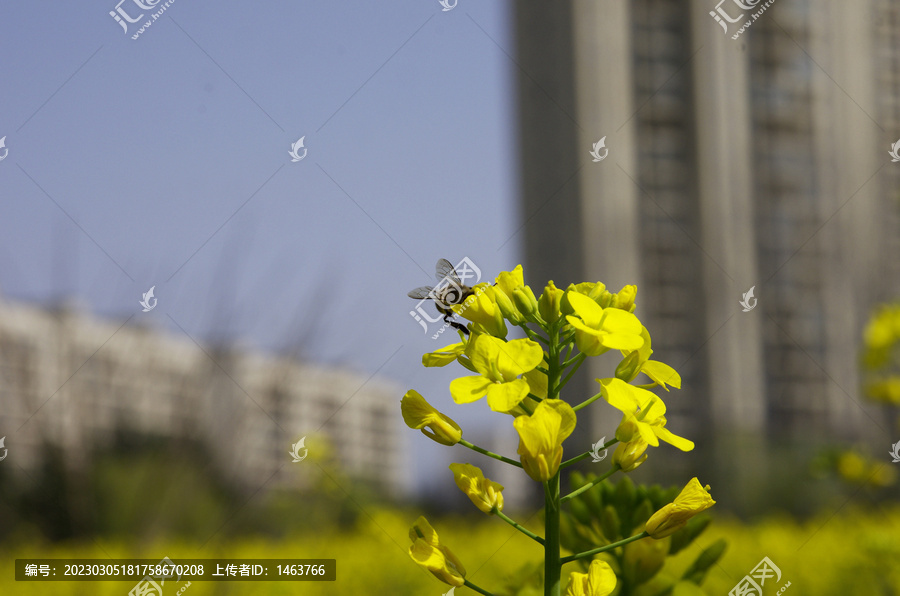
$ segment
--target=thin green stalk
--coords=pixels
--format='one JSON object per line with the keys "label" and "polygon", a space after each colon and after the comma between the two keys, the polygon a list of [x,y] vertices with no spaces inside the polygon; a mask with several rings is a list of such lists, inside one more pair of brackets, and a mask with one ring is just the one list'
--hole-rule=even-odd
{"label": "thin green stalk", "polygon": [[538,341],[543,343],[548,346],[549,340],[528,327],[524,323],[521,325],[519,325],[530,339]]}
{"label": "thin green stalk", "polygon": [[[544,483],[546,495],[545,502],[545,539],[544,596],[560,596],[561,590],[560,527],[559,478],[560,474],[558,469],[553,477]],[[560,399],[560,391],[559,380],[561,372],[559,354],[560,350],[559,335],[560,321],[550,325],[549,332],[548,383],[548,399]]]}
{"label": "thin green stalk", "polygon": [[560,498],[560,503],[564,502],[575,497],[584,492],[597,485],[620,469],[619,465],[615,465],[607,472],[594,481],[586,484],[570,493]]}
{"label": "thin green stalk", "polygon": [[[575,362],[574,366],[560,384],[559,389],[561,390],[569,381],[572,377],[577,371],[586,358],[585,354],[582,353],[571,360]],[[564,362],[563,367],[567,366]]]}
{"label": "thin green stalk", "polygon": [[547,499],[545,503],[545,562],[544,573],[545,577],[544,590],[545,596],[560,596],[561,584],[560,531],[559,484],[559,471],[551,479],[544,483],[547,489]]}
{"label": "thin green stalk", "polygon": [[544,398],[542,398],[530,392],[529,391],[528,396],[538,402],[543,401]]}
{"label": "thin green stalk", "polygon": [[602,547],[568,556],[561,559],[561,563],[565,564],[569,562],[588,557],[614,549],[635,541],[649,536],[649,534],[645,531],[639,534]]}
{"label": "thin green stalk", "polygon": [[562,368],[566,368],[577,361],[583,361],[587,357],[585,353],[580,353],[575,356],[571,358],[564,360],[562,364]]}
{"label": "thin green stalk", "polygon": [[573,407],[573,410],[577,411],[589,405],[598,399],[602,397],[602,391],[587,400],[578,405]]}
{"label": "thin green stalk", "polygon": [[486,596],[494,596],[493,594],[483,589],[472,583],[468,580],[465,580],[464,585],[465,586],[477,592]]}
{"label": "thin green stalk", "polygon": [[492,511],[496,516],[509,524],[524,534],[542,545],[545,543],[544,539],[531,532],[507,516],[495,507]]}
{"label": "thin green stalk", "polygon": [[522,468],[522,464],[520,462],[510,459],[477,446],[463,439],[460,439],[459,444],[487,456],[512,465]]}

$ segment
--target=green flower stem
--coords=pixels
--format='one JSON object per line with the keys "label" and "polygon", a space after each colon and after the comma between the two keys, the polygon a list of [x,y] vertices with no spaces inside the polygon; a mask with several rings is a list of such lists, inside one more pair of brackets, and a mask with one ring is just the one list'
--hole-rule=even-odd
{"label": "green flower stem", "polygon": [[587,400],[578,405],[573,407],[573,410],[577,411],[589,405],[598,399],[602,397],[602,391]]}
{"label": "green flower stem", "polygon": [[[565,461],[561,463],[560,468],[564,468],[587,458],[591,456],[593,452],[591,450],[580,455]],[[613,438],[613,439],[604,444],[603,447],[604,449],[608,448],[618,442],[618,439]]]}
{"label": "green flower stem", "polygon": [[530,339],[541,342],[548,346],[549,340],[531,329],[524,324],[519,325],[525,332]]}
{"label": "green flower stem", "polygon": [[[585,353],[580,353],[575,356],[566,360],[564,360],[562,364],[562,368],[566,368],[577,361],[579,361],[578,364],[582,361],[587,357]],[[569,354],[572,353],[570,349]]]}
{"label": "green flower stem", "polygon": [[529,392],[528,395],[528,396],[538,402],[543,401],[544,398],[542,398],[534,394]]}
{"label": "green flower stem", "polygon": [[650,535],[645,531],[639,534],[602,547],[568,556],[561,559],[561,563],[563,564],[580,559],[593,556],[625,545],[631,542],[648,537]]}
{"label": "green flower stem", "polygon": [[[574,366],[564,379],[562,381],[559,387],[560,390],[566,385],[571,378],[577,371],[586,358],[585,354],[581,353],[569,361],[567,362],[574,362]],[[568,365],[565,361],[562,365],[564,369]]]}
{"label": "green flower stem", "polygon": [[463,439],[460,439],[459,444],[487,456],[512,465],[522,468],[522,464],[520,462],[510,459],[477,446]]}
{"label": "green flower stem", "polygon": [[542,545],[545,543],[544,539],[531,532],[507,516],[495,507],[492,511],[492,513],[524,534]]}
{"label": "green flower stem", "polygon": [[[545,541],[544,596],[560,596],[561,592],[560,526],[560,506],[559,499],[560,473],[558,469],[552,478],[544,483],[546,495],[545,502]],[[562,324],[558,321],[549,326],[548,367],[547,375],[548,379],[548,399],[560,399],[560,355],[559,330]]]}
{"label": "green flower stem", "polygon": [[481,594],[488,596],[494,596],[493,594],[479,587],[472,583],[468,580],[464,580],[464,586],[465,586]]}
{"label": "green flower stem", "polygon": [[546,375],[550,376],[550,374],[549,370],[543,367],[539,366],[535,368]]}
{"label": "green flower stem", "polygon": [[594,481],[586,484],[566,495],[560,498],[560,503],[564,502],[579,495],[597,485],[620,469],[619,465],[613,465],[611,469]]}
{"label": "green flower stem", "polygon": [[560,556],[560,519],[559,496],[559,471],[551,479],[544,483],[548,497],[545,502],[545,543],[544,592],[545,596],[561,596],[561,570],[562,562]]}

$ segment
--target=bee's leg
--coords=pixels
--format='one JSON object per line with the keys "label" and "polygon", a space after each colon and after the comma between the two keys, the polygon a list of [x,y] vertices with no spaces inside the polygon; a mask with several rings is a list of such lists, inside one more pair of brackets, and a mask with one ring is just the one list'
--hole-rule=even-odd
{"label": "bee's leg", "polygon": [[469,330],[463,325],[459,323],[453,322],[452,321],[448,323],[456,329],[457,329],[463,332],[463,333],[467,338],[469,335]]}
{"label": "bee's leg", "polygon": [[445,314],[444,319],[445,323],[449,324],[450,326],[463,332],[465,336],[469,337],[469,330],[465,326],[450,319],[451,315],[449,314]]}

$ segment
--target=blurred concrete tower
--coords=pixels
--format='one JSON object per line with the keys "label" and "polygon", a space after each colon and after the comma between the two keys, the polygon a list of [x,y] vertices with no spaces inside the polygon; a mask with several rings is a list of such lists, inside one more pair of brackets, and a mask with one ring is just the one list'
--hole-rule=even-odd
{"label": "blurred concrete tower", "polygon": [[[558,286],[581,280],[603,280],[614,292],[627,283],[638,283],[638,313],[653,334],[654,353],[682,373],[685,389],[668,400],[671,424],[690,436],[856,437],[890,428],[877,410],[861,405],[856,361],[861,331],[873,303],[900,295],[898,235],[897,167],[886,152],[900,134],[899,6],[886,0],[767,3],[754,0],[640,0],[613,3],[578,0],[546,3],[527,0],[514,3],[517,23],[523,203],[527,272],[532,283],[555,275]],[[605,135],[608,158],[596,164],[589,153],[592,144]],[[745,313],[738,301],[754,285],[759,307]],[[592,391],[592,378],[612,374],[600,369],[586,373],[579,390]],[[735,22],[715,18],[723,11]]]}

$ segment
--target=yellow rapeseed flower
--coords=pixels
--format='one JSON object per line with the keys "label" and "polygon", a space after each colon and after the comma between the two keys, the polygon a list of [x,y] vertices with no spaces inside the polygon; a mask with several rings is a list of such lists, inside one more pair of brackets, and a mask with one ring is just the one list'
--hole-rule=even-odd
{"label": "yellow rapeseed flower", "polygon": [[614,591],[617,581],[616,575],[608,563],[598,559],[591,561],[588,573],[571,572],[569,578],[566,591],[566,596],[607,596]]}
{"label": "yellow rapeseed flower", "polygon": [[541,482],[547,481],[557,473],[563,454],[562,442],[575,430],[576,414],[569,404],[561,400],[545,399],[538,404],[531,416],[522,415],[516,418],[513,424],[520,437],[518,451],[524,470],[535,480]]}
{"label": "yellow rapeseed flower", "polygon": [[473,322],[476,332],[488,334],[500,338],[505,338],[508,332],[496,295],[498,291],[489,283],[480,283],[472,287],[474,294],[466,299],[462,304],[452,305],[452,310],[459,315]]}
{"label": "yellow rapeseed flower", "polygon": [[645,526],[645,531],[652,537],[656,539],[663,538],[672,534],[685,526],[690,518],[716,504],[709,494],[710,486],[703,487],[695,476],[689,482],[673,502],[666,505],[650,517]]}
{"label": "yellow rapeseed flower", "polygon": [[448,466],[453,473],[457,485],[483,513],[494,514],[494,509],[502,511],[503,507],[503,486],[486,478],[478,467],[470,464],[458,463],[453,463]]}
{"label": "yellow rapeseed flower", "polygon": [[561,302],[565,292],[555,287],[554,281],[549,281],[545,287],[544,291],[538,300],[538,308],[541,318],[548,323],[555,323],[560,317],[560,312]]}
{"label": "yellow rapeseed flower", "polygon": [[414,561],[429,571],[440,580],[450,585],[458,587],[464,585],[466,571],[461,563],[453,553],[446,547],[440,544],[438,535],[425,518],[420,516],[410,530],[409,535],[413,543],[409,550],[409,554]]}
{"label": "yellow rapeseed flower", "polygon": [[457,378],[450,385],[450,392],[456,403],[468,403],[476,401],[486,395],[489,407],[495,411],[505,413],[516,407],[529,393],[529,383],[518,376],[536,368],[543,361],[544,353],[539,344],[529,339],[518,339],[507,342],[483,333],[468,345],[467,353],[474,368],[480,375]]}
{"label": "yellow rapeseed flower", "polygon": [[659,361],[649,360],[652,353],[650,333],[643,326],[640,334],[644,342],[640,348],[632,351],[622,350],[623,359],[616,369],[616,377],[630,383],[641,371],[653,381],[668,392],[668,385],[681,389],[681,376],[670,366]]}
{"label": "yellow rapeseed flower", "polygon": [[569,304],[578,316],[568,315],[567,320],[576,330],[575,339],[579,350],[590,356],[597,356],[611,349],[615,349],[631,351],[639,349],[643,344],[641,333],[642,325],[636,316],[618,308],[602,308],[594,300],[583,294],[571,291],[566,294]]}
{"label": "yellow rapeseed flower", "polygon": [[642,464],[649,456],[645,453],[649,444],[639,436],[628,442],[620,442],[617,446],[612,458],[613,464],[619,466],[623,472],[628,472],[632,471]]}
{"label": "yellow rapeseed flower", "polygon": [[459,442],[462,437],[462,432],[460,426],[450,418],[437,410],[426,401],[423,396],[414,390],[409,390],[401,400],[401,410],[404,421],[410,428],[420,429],[424,435],[441,444],[451,446]]}
{"label": "yellow rapeseed flower", "polygon": [[[499,290],[494,293],[495,299],[499,306],[504,317],[514,324],[523,324],[526,320],[527,311],[523,312],[519,309],[514,296],[516,290],[525,291],[527,287],[524,284],[522,265],[520,264],[511,271],[505,271],[500,273],[496,279],[496,286]],[[532,291],[528,288],[525,297]]]}
{"label": "yellow rapeseed flower", "polygon": [[623,418],[616,432],[616,438],[623,442],[633,441],[638,436],[648,444],[657,447],[661,439],[683,451],[691,451],[694,447],[693,442],[674,434],[665,427],[666,421],[665,417],[666,407],[661,398],[648,390],[633,386],[617,378],[599,379],[603,396],[610,404],[623,412]]}

